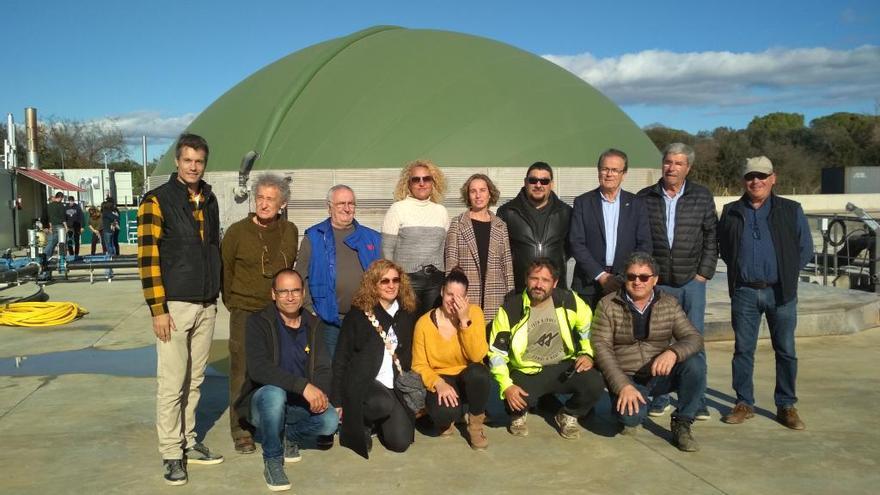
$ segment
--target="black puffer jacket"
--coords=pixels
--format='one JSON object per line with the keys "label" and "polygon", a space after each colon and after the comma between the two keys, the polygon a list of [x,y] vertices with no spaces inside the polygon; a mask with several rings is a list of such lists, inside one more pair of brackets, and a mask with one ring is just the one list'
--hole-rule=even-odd
{"label": "black puffer jacket", "polygon": [[666,204],[660,179],[658,183],[641,190],[637,195],[643,200],[648,212],[653,246],[653,255],[659,266],[659,284],[681,286],[688,282],[698,274],[709,280],[714,275],[717,262],[716,228],[717,218],[713,195],[707,188],[692,181],[687,180],[683,194],[676,206],[674,240],[671,249],[667,238],[666,221]]}
{"label": "black puffer jacket", "polygon": [[515,291],[520,292],[525,288],[526,269],[532,260],[539,257],[549,257],[560,270],[560,287],[566,287],[566,263],[568,256],[566,249],[566,239],[568,234],[572,207],[561,200],[551,190],[549,203],[544,208],[549,208],[547,224],[543,226],[535,225],[528,209],[535,209],[529,204],[524,188],[516,197],[499,208],[496,215],[507,224],[512,255]]}

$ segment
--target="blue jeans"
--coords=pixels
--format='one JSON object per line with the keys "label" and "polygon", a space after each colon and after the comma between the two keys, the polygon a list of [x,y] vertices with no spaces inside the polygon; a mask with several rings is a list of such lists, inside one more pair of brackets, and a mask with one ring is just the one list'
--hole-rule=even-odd
{"label": "blue jeans", "polygon": [[58,236],[55,230],[53,229],[46,235],[46,244],[44,248],[44,252],[45,262],[48,263],[53,255],[56,248],[58,244]]}
{"label": "blue jeans", "polygon": [[325,321],[322,326],[324,334],[324,338],[331,360],[335,357],[335,352],[341,328]]}
{"label": "blue jeans", "polygon": [[[656,396],[674,391],[678,392],[679,402],[679,407],[672,417],[692,422],[697,412],[701,406],[706,386],[706,375],[705,362],[696,355],[693,355],[684,361],[676,364],[668,376],[655,376],[642,380],[634,377],[633,384],[643,397]],[[615,409],[618,397],[615,393],[609,393],[613,413],[619,422],[627,426],[637,426],[643,422],[648,413],[648,405],[639,403],[639,410],[634,414],[622,414]]]}
{"label": "blue jeans", "polygon": [[[700,282],[694,278],[689,281],[680,287],[675,287],[664,285],[658,285],[659,289],[664,292],[675,297],[687,315],[688,319],[700,334],[704,336],[704,324],[706,304],[707,282]],[[669,397],[666,393],[656,396],[652,402],[652,405],[659,408],[664,407],[669,403]],[[697,355],[703,362],[704,368],[707,368],[705,351],[701,350]],[[700,410],[706,410],[705,398],[701,397]]]}
{"label": "blue jeans", "polygon": [[[102,234],[104,243],[106,247],[106,253],[108,257],[108,260],[114,256],[118,255],[116,248],[113,242],[113,237],[115,233],[111,229],[105,229]],[[105,274],[108,279],[113,276],[113,272],[111,268],[106,268]],[[110,230],[110,232],[106,231]]]}
{"label": "blue jeans", "polygon": [[334,434],[338,425],[338,415],[332,406],[320,414],[314,414],[306,407],[289,403],[287,391],[277,386],[266,385],[259,388],[252,397],[249,422],[257,428],[257,438],[262,444],[264,459],[275,459],[283,456],[282,434],[286,434],[287,439],[305,448],[314,448],[317,436]]}
{"label": "blue jeans", "polygon": [[797,323],[797,298],[784,304],[779,304],[773,288],[755,289],[747,287],[736,287],[731,303],[732,323],[735,336],[735,347],[732,363],[732,385],[737,397],[737,401],[751,405],[755,404],[753,382],[754,358],[762,315],[766,317],[776,362],[776,383],[774,397],[775,402],[778,407],[790,406],[796,403],[795,386],[797,371],[797,359],[795,349],[795,331]]}

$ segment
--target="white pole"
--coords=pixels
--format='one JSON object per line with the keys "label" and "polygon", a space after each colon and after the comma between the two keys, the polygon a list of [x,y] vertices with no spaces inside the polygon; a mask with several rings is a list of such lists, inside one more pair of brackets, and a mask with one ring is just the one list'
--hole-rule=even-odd
{"label": "white pole", "polygon": [[142,153],[143,175],[143,179],[142,192],[141,196],[144,196],[147,191],[147,144],[146,137],[145,134],[142,138]]}

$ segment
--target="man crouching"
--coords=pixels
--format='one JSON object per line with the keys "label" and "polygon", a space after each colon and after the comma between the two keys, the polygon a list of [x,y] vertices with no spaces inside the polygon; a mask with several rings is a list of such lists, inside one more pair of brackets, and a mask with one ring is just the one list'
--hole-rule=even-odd
{"label": "man crouching", "polygon": [[673,413],[671,425],[674,443],[681,451],[694,452],[700,448],[691,433],[691,428],[706,387],[705,363],[696,356],[703,347],[703,338],[692,325],[675,298],[655,288],[658,278],[658,270],[654,259],[646,253],[634,252],[624,266],[625,284],[623,289],[606,296],[599,302],[591,336],[591,341],[598,365],[606,380],[614,412],[622,426],[622,434],[635,434],[647,413],[647,397],[677,391],[679,399],[678,410]]}
{"label": "man crouching", "polygon": [[331,381],[330,358],[323,337],[317,339],[320,320],[307,311],[302,311],[303,293],[303,280],[299,273],[290,269],[282,269],[274,277],[271,295],[274,303],[248,318],[245,333],[246,366],[245,379],[236,408],[241,418],[255,427],[263,450],[265,480],[271,491],[289,490],[291,485],[283,469],[284,462],[297,462],[301,459],[299,447],[314,447],[318,435],[332,435],[336,430],[339,421],[336,410],[330,406],[327,395]]}

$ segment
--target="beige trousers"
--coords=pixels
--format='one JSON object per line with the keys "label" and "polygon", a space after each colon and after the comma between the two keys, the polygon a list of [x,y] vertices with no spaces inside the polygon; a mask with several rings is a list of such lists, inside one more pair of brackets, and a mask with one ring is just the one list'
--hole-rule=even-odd
{"label": "beige trousers", "polygon": [[209,304],[169,301],[168,309],[175,326],[170,342],[162,342],[157,339],[157,379],[156,424],[159,442],[159,451],[163,459],[182,459],[184,449],[195,444],[195,413],[200,397],[199,387],[202,383],[212,341],[217,308],[216,304]]}

